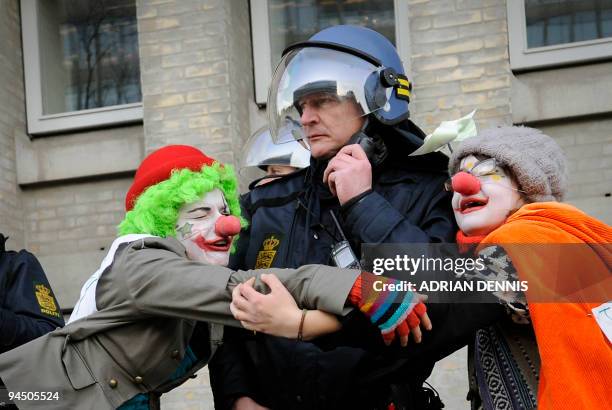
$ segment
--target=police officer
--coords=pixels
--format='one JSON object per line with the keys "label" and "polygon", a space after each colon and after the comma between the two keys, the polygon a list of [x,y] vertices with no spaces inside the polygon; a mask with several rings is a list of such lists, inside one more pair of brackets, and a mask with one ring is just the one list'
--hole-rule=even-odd
{"label": "police officer", "polygon": [[34,255],[24,249],[18,252],[6,250],[5,245],[7,238],[0,234],[0,353],[3,353],[64,325],[62,314],[42,267]]}
{"label": "police officer", "polygon": [[[249,229],[241,234],[233,263],[235,268],[294,267],[314,263],[358,268],[362,244],[452,242],[456,231],[448,193],[443,190],[448,160],[441,154],[433,153],[417,157],[407,156],[422,144],[424,133],[408,119],[411,87],[395,47],[378,32],[355,26],[335,26],[321,31],[306,41],[286,48],[273,78],[267,107],[272,135],[279,144],[292,137],[308,145],[312,156],[310,167],[253,189],[244,199],[244,215],[250,219]],[[211,380],[217,408],[231,408],[243,404],[276,408],[386,408],[392,401],[396,407],[424,408],[432,397],[421,397],[421,385],[429,375],[436,360],[458,348],[470,339],[470,324],[449,336],[447,328],[436,331],[438,324],[431,314],[434,329],[426,350],[412,349],[410,361],[398,361],[396,356],[388,357],[378,335],[358,313],[345,320],[342,332],[312,343],[290,341],[258,334],[240,334],[227,343],[210,366]],[[403,386],[398,389],[391,385],[399,382]],[[439,317],[450,317],[445,310]]]}
{"label": "police officer", "polygon": [[[0,234],[0,354],[12,349],[64,325],[62,313],[44,272],[40,264],[34,255],[24,250],[18,252],[6,250],[5,245],[7,238]],[[0,390],[3,385],[0,379]]]}

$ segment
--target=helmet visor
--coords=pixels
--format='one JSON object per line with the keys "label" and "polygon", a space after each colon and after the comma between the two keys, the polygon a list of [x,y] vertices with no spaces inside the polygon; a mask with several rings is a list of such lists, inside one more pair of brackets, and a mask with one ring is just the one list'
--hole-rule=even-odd
{"label": "helmet visor", "polygon": [[290,137],[290,142],[286,144],[275,144],[272,139],[268,127],[263,127],[254,133],[247,141],[242,151],[242,156],[240,164],[240,174],[243,175],[246,170],[253,167],[263,168],[272,165],[290,166],[296,168],[303,168],[308,166],[310,162],[310,152],[299,143]]}
{"label": "helmet visor", "polygon": [[283,57],[277,67],[271,83],[268,99],[268,111],[271,135],[275,143],[281,143],[293,140],[307,140],[308,134],[302,114],[310,107],[323,110],[327,107],[350,101],[357,105],[358,110],[353,110],[352,118],[342,118],[341,120],[351,121],[356,117],[364,116],[378,109],[384,108],[390,96],[391,89],[386,89],[380,86],[379,75],[380,68],[356,56],[336,50],[316,47],[307,47],[292,50]]}

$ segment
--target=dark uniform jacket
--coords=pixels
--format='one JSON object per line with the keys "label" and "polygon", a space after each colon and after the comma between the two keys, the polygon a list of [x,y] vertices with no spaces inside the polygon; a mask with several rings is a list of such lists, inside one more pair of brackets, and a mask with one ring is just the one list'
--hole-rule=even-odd
{"label": "dark uniform jacket", "polygon": [[3,353],[64,325],[62,314],[42,267],[34,255],[24,250],[18,252],[5,250],[5,237],[0,234],[0,353]]}
{"label": "dark uniform jacket", "polygon": [[[0,233],[0,354],[17,347],[64,325],[63,316],[42,267],[34,255],[24,250],[18,251],[6,251],[5,246],[6,238]],[[2,394],[4,385],[0,378],[0,403],[8,398]],[[16,407],[7,404],[6,408],[11,409]]]}
{"label": "dark uniform jacket", "polygon": [[[333,264],[330,250],[342,237],[331,218],[330,211],[334,211],[358,258],[362,244],[453,242],[456,230],[449,195],[442,187],[446,178],[446,158],[439,153],[419,157],[396,159],[392,156],[373,171],[373,189],[341,207],[321,180],[325,164],[313,162],[310,167],[254,189],[243,197],[244,214],[250,221],[249,229],[240,236],[236,258],[232,262],[235,268],[296,267],[308,263]],[[374,408],[387,393],[389,377],[405,379],[419,388],[430,373],[435,362],[468,342],[479,323],[488,322],[497,309],[467,318],[458,326],[457,318],[467,316],[472,309],[468,306],[454,305],[429,306],[435,330],[425,335],[425,343],[408,349],[384,348],[379,332],[361,315],[356,313],[346,320],[342,331],[311,343],[294,341],[262,335],[235,332],[210,365],[212,385],[217,408],[229,408],[237,397],[248,395],[263,405],[275,408],[315,409],[334,408]],[[397,356],[407,356],[408,362],[398,362]]]}

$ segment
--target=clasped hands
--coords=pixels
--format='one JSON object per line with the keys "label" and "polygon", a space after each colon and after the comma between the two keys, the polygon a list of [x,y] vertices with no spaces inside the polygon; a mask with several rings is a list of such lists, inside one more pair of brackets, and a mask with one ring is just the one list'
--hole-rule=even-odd
{"label": "clasped hands", "polygon": [[[242,326],[247,329],[272,335],[295,339],[298,333],[303,313],[289,292],[276,276],[272,274],[261,274],[259,279],[270,288],[269,294],[262,294],[253,288],[255,277],[233,288],[230,309],[235,319],[241,322]],[[415,308],[404,318],[396,324],[382,331],[384,343],[390,345],[396,337],[400,340],[401,346],[407,346],[410,333],[416,342],[420,344],[422,337],[421,327],[429,331],[433,327],[422,303],[424,299],[422,295],[413,294]],[[304,340],[308,340],[340,330],[341,325],[335,315],[316,310],[312,310],[305,316],[302,331]],[[371,275],[364,272],[362,275]]]}

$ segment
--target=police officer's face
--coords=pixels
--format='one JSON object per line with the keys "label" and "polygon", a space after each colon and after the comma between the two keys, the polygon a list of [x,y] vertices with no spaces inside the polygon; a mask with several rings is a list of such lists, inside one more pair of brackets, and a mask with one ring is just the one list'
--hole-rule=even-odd
{"label": "police officer's face", "polygon": [[266,170],[266,175],[273,177],[286,175],[294,172],[298,169],[297,168],[292,166],[286,165],[269,165]]}
{"label": "police officer's face", "polygon": [[186,247],[188,259],[215,265],[228,265],[232,237],[218,232],[218,220],[229,214],[229,208],[223,194],[220,190],[216,189],[205,194],[201,200],[190,204],[185,204],[180,208],[176,228],[176,238]]}
{"label": "police officer's face", "polygon": [[292,166],[284,165],[269,165],[266,169],[266,174],[270,178],[264,178],[259,181],[256,186],[264,185],[271,182],[279,177],[295,172],[298,168]]}
{"label": "police officer's face", "polygon": [[365,120],[361,108],[353,99],[341,98],[333,94],[323,93],[315,93],[304,97],[299,103],[301,113],[301,123],[308,138],[312,157],[319,159],[331,158],[347,143],[352,136],[361,129]]}

